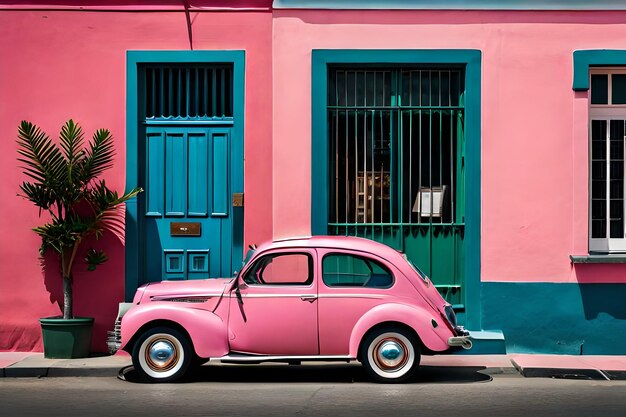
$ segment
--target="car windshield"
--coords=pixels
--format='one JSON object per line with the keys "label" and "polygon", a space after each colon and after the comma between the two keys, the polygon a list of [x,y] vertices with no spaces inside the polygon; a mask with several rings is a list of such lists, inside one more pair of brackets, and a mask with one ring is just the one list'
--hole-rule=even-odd
{"label": "car windshield", "polygon": [[242,264],[242,268],[248,263],[253,256],[255,252],[255,249],[250,248],[247,252],[245,257],[243,260]]}
{"label": "car windshield", "polygon": [[428,278],[426,274],[416,265],[405,255],[407,254],[403,254],[402,256],[417,274],[426,282],[428,282]]}

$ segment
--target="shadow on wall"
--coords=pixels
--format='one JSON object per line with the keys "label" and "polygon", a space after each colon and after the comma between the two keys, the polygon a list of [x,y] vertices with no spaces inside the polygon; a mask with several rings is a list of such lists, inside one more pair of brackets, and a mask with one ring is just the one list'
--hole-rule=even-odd
{"label": "shadow on wall", "polygon": [[537,353],[578,355],[585,354],[605,355],[626,354],[626,284],[534,283],[514,283],[491,282],[482,284],[482,325],[484,329],[501,329],[505,335],[507,353]]}
{"label": "shadow on wall", "polygon": [[[74,311],[75,316],[95,318],[91,348],[91,352],[107,352],[106,339],[106,330],[112,330],[118,309],[118,303],[124,301],[124,242],[112,232],[106,232],[97,242],[92,236],[84,244],[78,254],[74,271],[74,283],[73,287]],[[42,269],[44,276],[45,287],[49,294],[50,302],[56,305],[61,317],[63,304],[63,286],[58,256],[52,251],[48,251],[41,260]],[[87,270],[87,264],[84,259],[87,251],[91,247],[103,249],[109,258],[104,264],[98,266],[94,272]]]}
{"label": "shadow on wall", "polygon": [[[588,320],[594,320],[605,314],[615,319],[626,320],[626,264],[575,264],[575,270],[577,279],[580,284],[580,291],[585,317]],[[601,283],[606,281],[616,283]]]}

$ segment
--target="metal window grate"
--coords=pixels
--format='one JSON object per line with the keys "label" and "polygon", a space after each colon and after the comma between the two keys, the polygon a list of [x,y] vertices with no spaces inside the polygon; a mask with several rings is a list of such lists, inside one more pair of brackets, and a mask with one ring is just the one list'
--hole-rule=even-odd
{"label": "metal window grate", "polygon": [[460,306],[463,299],[462,292],[464,252],[464,120],[464,78],[462,69],[450,68],[330,68],[327,101],[330,155],[329,216],[328,230],[330,234],[360,236],[382,242],[406,253],[408,257],[423,268],[449,302]]}
{"label": "metal window grate", "polygon": [[231,65],[211,65],[181,64],[179,65],[152,65],[144,67],[145,86],[144,90],[145,116],[147,120],[156,119],[166,119],[195,120],[233,118],[233,69]]}
{"label": "metal window grate", "polygon": [[332,170],[331,226],[347,226],[363,224],[454,224],[462,221],[463,212],[456,202],[459,186],[457,176],[462,162],[459,132],[462,128],[463,111],[462,98],[462,79],[460,70],[336,70],[331,73],[328,104]]}

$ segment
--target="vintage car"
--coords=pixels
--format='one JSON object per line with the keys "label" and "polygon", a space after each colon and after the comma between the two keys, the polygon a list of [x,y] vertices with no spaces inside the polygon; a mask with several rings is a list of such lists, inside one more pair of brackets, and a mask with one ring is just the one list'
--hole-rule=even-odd
{"label": "vintage car", "polygon": [[440,295],[427,277],[401,253],[383,244],[356,237],[317,236],[266,243],[249,251],[245,265],[235,278],[161,282],[146,284],[138,289],[133,301],[123,313],[109,339],[111,349],[123,349],[131,354],[134,367],[142,379],[153,382],[164,382],[178,380],[192,367],[214,358],[223,362],[256,363],[269,361],[293,363],[315,360],[360,361],[371,378],[378,382],[401,382],[411,377],[418,368],[421,354],[434,354],[472,347],[468,331],[457,325],[454,310]]}

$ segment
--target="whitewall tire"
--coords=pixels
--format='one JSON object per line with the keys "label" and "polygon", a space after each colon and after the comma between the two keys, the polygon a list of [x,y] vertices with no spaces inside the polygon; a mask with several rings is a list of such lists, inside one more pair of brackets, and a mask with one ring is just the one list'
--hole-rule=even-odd
{"label": "whitewall tire", "polygon": [[377,330],[368,334],[363,340],[361,347],[360,357],[365,370],[372,379],[377,382],[396,383],[403,382],[411,378],[419,367],[420,357],[419,345],[415,337],[404,329],[392,327]]}
{"label": "whitewall tire", "polygon": [[192,345],[187,336],[175,329],[163,327],[156,327],[148,330],[140,336],[135,344],[132,355],[133,365],[142,380],[149,382],[171,382],[179,379],[185,375],[195,355]]}

